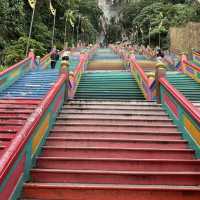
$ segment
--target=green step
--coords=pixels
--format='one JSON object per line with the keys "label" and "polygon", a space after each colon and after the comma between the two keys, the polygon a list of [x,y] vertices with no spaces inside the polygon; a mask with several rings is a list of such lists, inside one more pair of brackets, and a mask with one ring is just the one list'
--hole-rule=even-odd
{"label": "green step", "polygon": [[167,75],[167,79],[169,82],[171,84],[187,98],[188,100],[193,101],[199,101],[200,103],[200,84],[198,83],[194,80],[188,76],[184,74],[179,73],[175,72],[177,73],[168,73]]}
{"label": "green step", "polygon": [[132,77],[132,75],[128,72],[111,72],[109,71],[108,73],[102,72],[103,73],[96,72],[83,74],[78,87],[75,97],[75,99],[93,99],[97,100],[98,99],[114,99],[118,100],[122,99],[133,100],[144,100],[144,97],[138,86],[136,82]]}

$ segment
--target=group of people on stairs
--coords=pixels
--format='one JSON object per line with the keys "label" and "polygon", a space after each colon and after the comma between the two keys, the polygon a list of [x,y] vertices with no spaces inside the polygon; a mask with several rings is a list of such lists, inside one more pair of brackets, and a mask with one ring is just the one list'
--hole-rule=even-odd
{"label": "group of people on stairs", "polygon": [[[60,58],[60,51],[55,48],[54,48],[51,55],[51,69],[55,69],[55,68],[57,62]],[[70,61],[69,60],[70,51],[69,50],[65,50],[63,54],[62,55],[62,60]]]}

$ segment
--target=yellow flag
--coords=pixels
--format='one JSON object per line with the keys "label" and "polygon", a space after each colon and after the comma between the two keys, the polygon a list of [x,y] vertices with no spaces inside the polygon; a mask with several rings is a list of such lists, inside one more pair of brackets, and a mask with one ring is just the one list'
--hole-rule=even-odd
{"label": "yellow flag", "polygon": [[37,0],[28,0],[30,5],[32,9],[35,9],[36,1]]}
{"label": "yellow flag", "polygon": [[51,1],[50,2],[50,10],[53,16],[54,15],[55,17],[56,13],[56,9],[53,8]]}

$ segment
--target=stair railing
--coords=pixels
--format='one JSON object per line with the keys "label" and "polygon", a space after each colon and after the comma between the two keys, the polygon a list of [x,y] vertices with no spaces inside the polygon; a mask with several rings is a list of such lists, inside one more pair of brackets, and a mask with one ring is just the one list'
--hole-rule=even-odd
{"label": "stair railing", "polygon": [[155,83],[155,76],[152,76],[148,77],[145,73],[141,66],[137,63],[135,57],[134,59],[134,55],[131,55],[129,59],[130,65],[130,69],[132,74],[136,80],[138,85],[140,88],[143,94],[146,99],[146,100],[151,101],[156,99],[156,95],[155,90],[156,90]]}
{"label": "stair railing", "polygon": [[200,65],[200,52],[194,51],[192,53],[193,61],[199,65]]}
{"label": "stair railing", "polygon": [[63,104],[65,95],[67,75],[65,74],[61,74],[58,80],[53,87],[32,114],[27,120],[23,127],[18,132],[13,140],[0,159],[0,199],[17,199],[20,195],[24,182],[28,180],[29,176],[29,172],[35,162],[36,158],[39,154],[47,136],[52,127],[58,113]]}
{"label": "stair railing", "polygon": [[183,71],[182,72],[190,77],[199,83],[200,83],[200,67],[197,66],[193,64],[188,62],[186,59],[182,59],[181,63],[180,61],[179,71]]}
{"label": "stair railing", "polygon": [[121,58],[125,60],[129,66],[131,73],[136,80],[137,83],[143,94],[146,99],[146,100],[151,101],[156,99],[156,92],[155,75],[153,75],[147,76],[141,66],[138,64],[134,55],[134,52],[129,52],[119,46],[110,45],[110,47],[116,54],[120,55]]}
{"label": "stair railing", "polygon": [[90,59],[96,50],[97,46],[95,46],[92,48],[87,52],[81,52],[80,57],[80,61],[79,63],[74,70],[69,72],[69,82],[68,97],[69,99],[73,99],[79,84],[81,77],[83,73],[86,69],[88,64],[89,59]]}
{"label": "stair railing", "polygon": [[16,81],[20,78],[19,77],[23,75],[27,72],[32,68],[32,59],[30,58],[25,58],[25,59],[17,63],[12,66],[1,72],[0,73],[0,92],[1,92],[5,89],[11,85]]}
{"label": "stair railing", "polygon": [[186,139],[189,143],[190,147],[195,150],[196,154],[197,157],[200,158],[200,111],[191,103],[177,90],[163,77],[162,76],[159,80],[160,84],[160,91],[161,103],[164,108],[173,120],[181,132],[184,139]]}

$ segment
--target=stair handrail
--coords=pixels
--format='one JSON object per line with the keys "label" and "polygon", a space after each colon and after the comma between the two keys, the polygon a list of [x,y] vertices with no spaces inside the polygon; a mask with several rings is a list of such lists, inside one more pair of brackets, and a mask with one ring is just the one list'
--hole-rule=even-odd
{"label": "stair handrail", "polygon": [[200,67],[198,67],[198,66],[194,64],[184,60],[183,62],[184,66],[181,67],[184,69],[185,69],[186,65],[188,65],[195,70],[199,72],[200,72]]}
{"label": "stair handrail", "polygon": [[193,116],[196,121],[200,124],[200,111],[198,111],[198,109],[189,101],[188,100],[185,96],[180,93],[182,92],[180,92],[176,89],[164,78],[160,78],[160,80],[159,80],[162,85],[171,93],[182,106],[184,106],[185,109]]}
{"label": "stair handrail", "polygon": [[198,66],[194,64],[189,62],[185,56],[186,55],[182,55],[181,61],[180,61],[178,69],[180,71],[187,75],[199,83],[200,83],[200,67],[198,67]]}
{"label": "stair handrail", "polygon": [[[66,85],[67,75],[62,73],[59,78],[53,87],[27,120],[23,127],[19,130],[15,137],[0,159],[0,189],[3,190],[1,196],[6,189],[6,185],[8,181],[13,181],[9,177],[9,175],[12,171],[19,159],[21,154],[24,153],[27,160],[26,160],[24,165],[24,169],[21,173],[26,177],[22,180],[26,180],[28,177],[29,171],[34,160],[44,139],[39,137],[39,140],[36,136],[38,130],[37,129],[39,126],[47,123],[46,118],[46,113],[48,113],[49,118],[48,125],[44,131],[42,136],[44,137],[49,133],[47,133],[52,126],[53,121],[55,121],[56,115],[60,108],[64,100],[64,94],[66,89]],[[9,195],[13,194],[16,186],[22,187],[22,184],[18,179],[16,185],[13,186],[12,190]],[[34,148],[33,152],[33,142],[35,138],[38,143]],[[22,175],[22,174],[18,177],[20,179]]]}
{"label": "stair handrail", "polygon": [[[150,101],[154,99],[155,98],[153,94],[155,89],[155,77],[149,78],[148,77],[145,73],[143,69],[137,62],[134,55],[133,55],[129,57],[130,67],[131,67],[131,71],[136,79],[137,82],[144,95],[146,99]],[[140,81],[137,77],[138,74],[140,78]]]}
{"label": "stair handrail", "polygon": [[198,52],[194,50],[192,52],[192,57],[195,64],[197,64],[200,68],[199,64],[200,66],[200,54],[199,50]]}
{"label": "stair handrail", "polygon": [[168,113],[173,119],[173,120],[183,134],[185,139],[186,137],[190,145],[196,152],[197,157],[200,157],[200,146],[199,148],[200,142],[199,138],[200,136],[200,112],[185,96],[171,85],[166,79],[166,78],[163,77],[159,79],[160,85],[160,90],[161,102],[164,107]]}
{"label": "stair handrail", "polygon": [[69,88],[68,92],[69,96],[69,99],[73,99],[79,83],[82,73],[85,71],[88,60],[91,58],[92,54],[96,51],[97,47],[97,45],[93,46],[88,52],[81,52],[80,55],[80,61],[75,68],[74,71],[70,71],[69,74]]}
{"label": "stair handrail", "polygon": [[25,63],[26,61],[30,61],[32,59],[30,58],[26,57],[28,58],[26,58],[15,64],[11,66],[4,70],[5,71],[0,72],[0,77],[4,76],[6,74],[11,71],[16,69],[21,65]]}
{"label": "stair handrail", "polygon": [[23,60],[11,66],[4,70],[5,71],[0,72],[0,82],[1,80],[0,88],[0,92],[2,91],[11,85],[17,80],[18,80],[20,76],[24,74],[32,68],[33,63],[32,58],[28,57]]}

